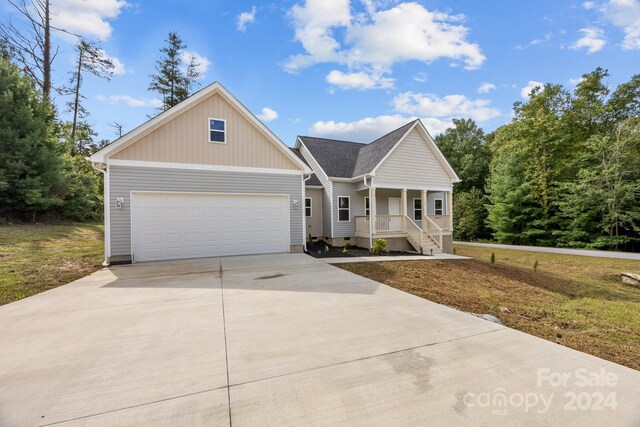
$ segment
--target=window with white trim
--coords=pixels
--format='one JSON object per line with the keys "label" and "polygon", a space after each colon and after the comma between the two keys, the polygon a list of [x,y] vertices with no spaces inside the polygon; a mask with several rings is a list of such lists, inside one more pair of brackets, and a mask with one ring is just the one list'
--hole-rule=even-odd
{"label": "window with white trim", "polygon": [[364,200],[365,212],[365,216],[369,216],[370,214],[370,199],[369,197],[365,197]]}
{"label": "window with white trim", "polygon": [[305,216],[308,217],[312,217],[312,202],[311,198],[305,198]]}
{"label": "window with white trim", "polygon": [[209,142],[225,144],[226,142],[226,120],[221,119],[209,118]]}
{"label": "window with white trim", "polygon": [[443,203],[443,199],[434,199],[434,215],[442,215],[444,214]]}
{"label": "window with white trim", "polygon": [[350,197],[346,196],[338,196],[338,222],[350,222]]}
{"label": "window with white trim", "polygon": [[422,219],[422,199],[420,198],[414,198],[413,201],[414,221],[421,221]]}

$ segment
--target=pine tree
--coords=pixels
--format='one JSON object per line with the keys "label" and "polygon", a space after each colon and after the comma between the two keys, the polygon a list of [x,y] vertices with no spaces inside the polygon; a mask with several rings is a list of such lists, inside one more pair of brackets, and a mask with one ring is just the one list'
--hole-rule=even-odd
{"label": "pine tree", "polygon": [[185,99],[190,95],[191,89],[195,81],[200,74],[198,70],[200,64],[193,57],[189,57],[185,69],[183,69],[184,58],[189,55],[185,54],[186,45],[176,32],[170,32],[166,40],[167,45],[160,50],[162,57],[156,61],[156,74],[151,75],[151,82],[149,86],[149,90],[156,92],[162,97],[162,105],[159,110],[163,111],[169,109]]}
{"label": "pine tree", "polygon": [[43,99],[30,78],[23,76],[18,68],[6,59],[0,57],[0,154],[0,215],[7,217],[28,217],[35,220],[37,214],[62,204],[64,193],[61,183],[62,153],[54,134],[51,106],[47,98]]}

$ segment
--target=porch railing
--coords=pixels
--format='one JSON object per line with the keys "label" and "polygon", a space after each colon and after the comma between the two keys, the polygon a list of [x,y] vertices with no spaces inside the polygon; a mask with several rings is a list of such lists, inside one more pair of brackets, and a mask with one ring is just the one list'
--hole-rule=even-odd
{"label": "porch railing", "polygon": [[407,238],[412,245],[421,253],[423,252],[423,244],[424,246],[423,240],[424,236],[423,231],[412,219],[407,216],[406,218],[407,224]]}
{"label": "porch railing", "polygon": [[[403,233],[403,215],[376,215],[376,228],[374,231],[375,234],[396,233]],[[368,234],[369,232],[369,216],[356,216],[356,232]]]}
{"label": "porch railing", "polygon": [[443,231],[450,231],[449,228],[449,215],[428,215],[429,219],[430,219]]}
{"label": "porch railing", "polygon": [[356,216],[356,233],[360,234],[364,234],[368,235],[370,231],[369,220],[369,216]]}
{"label": "porch railing", "polygon": [[429,238],[430,238],[436,243],[439,248],[442,248],[442,243],[443,229],[433,220],[427,216],[423,216],[423,229]]}

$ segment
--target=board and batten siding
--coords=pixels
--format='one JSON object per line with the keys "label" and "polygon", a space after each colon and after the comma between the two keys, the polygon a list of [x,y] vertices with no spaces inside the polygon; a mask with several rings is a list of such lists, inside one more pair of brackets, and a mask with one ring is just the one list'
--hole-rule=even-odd
{"label": "board and batten siding", "polygon": [[[252,123],[220,94],[214,94],[156,128],[130,145],[112,155],[111,159],[216,165],[284,169],[301,169],[289,158]],[[226,123],[226,144],[209,143],[209,118],[225,119]]]}
{"label": "board and batten siding", "polygon": [[414,128],[378,168],[374,180],[375,187],[409,188],[420,189],[424,188],[441,189],[451,189],[453,184],[452,179],[418,130]]}
{"label": "board and batten siding", "polygon": [[[333,188],[333,202],[334,228],[333,237],[355,237],[356,225],[355,216],[360,216],[364,215],[364,198],[369,193],[364,191],[356,192],[354,183],[336,182],[332,182]],[[338,196],[346,196],[350,197],[350,222],[338,222]]]}
{"label": "board and batten siding", "polygon": [[[169,169],[159,168],[121,166],[109,165],[110,215],[111,256],[131,256],[131,205],[130,192],[135,191],[200,192],[204,193],[263,194],[286,194],[290,196],[290,245],[304,245],[302,225],[303,212],[302,175],[285,175],[202,170]],[[120,209],[115,208],[116,197],[122,197],[125,201]],[[301,201],[297,209],[293,204],[293,200]]]}
{"label": "board and batten siding", "polygon": [[323,173],[321,168],[307,149],[302,143],[299,148],[301,153],[314,172],[324,188],[322,195],[322,233],[324,237],[332,237],[332,224],[331,209],[333,204],[331,200],[332,190],[332,183],[324,173]]}

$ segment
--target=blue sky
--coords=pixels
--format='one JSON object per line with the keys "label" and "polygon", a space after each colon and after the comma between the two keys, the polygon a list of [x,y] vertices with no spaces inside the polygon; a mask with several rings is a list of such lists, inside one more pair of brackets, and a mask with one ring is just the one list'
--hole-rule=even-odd
{"label": "blue sky", "polygon": [[[147,91],[154,63],[169,31],[177,31],[188,46],[188,51],[206,64],[200,86],[218,80],[290,146],[298,134],[348,139],[367,142],[419,116],[434,135],[445,130],[453,117],[472,117],[488,132],[511,120],[512,102],[524,100],[525,88],[539,82],[561,83],[570,89],[581,75],[599,66],[609,69],[612,88],[640,71],[640,0],[558,1],[431,1],[407,2],[388,0],[305,0],[264,3],[252,1],[194,1],[52,0],[57,25],[102,43],[105,53],[118,61],[117,75],[109,82],[88,76],[83,90],[91,122],[102,138],[115,139],[110,123],[119,121],[127,132],[146,120],[153,112],[158,95]],[[61,50],[55,65],[55,84],[64,83],[73,59],[73,46],[68,38],[56,38]],[[6,18],[19,19],[5,4],[3,14]],[[61,105],[66,100],[58,95],[56,102]]]}

